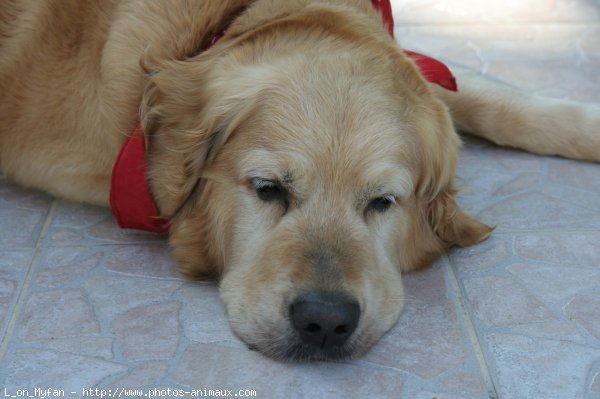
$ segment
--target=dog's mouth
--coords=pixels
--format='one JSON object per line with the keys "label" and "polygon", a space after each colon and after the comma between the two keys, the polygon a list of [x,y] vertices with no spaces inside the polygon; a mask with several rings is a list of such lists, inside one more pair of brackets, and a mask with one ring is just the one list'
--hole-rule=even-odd
{"label": "dog's mouth", "polygon": [[342,346],[323,348],[317,347],[300,342],[297,342],[287,348],[284,354],[285,359],[296,361],[333,360],[342,360],[351,358],[357,356],[357,352],[353,345],[346,344]]}
{"label": "dog's mouth", "polygon": [[270,357],[281,360],[296,362],[346,360],[360,356],[364,351],[350,341],[343,345],[330,347],[321,347],[305,343],[297,336],[290,334],[290,337],[279,340],[276,342],[263,345],[248,344],[248,349],[258,351]]}

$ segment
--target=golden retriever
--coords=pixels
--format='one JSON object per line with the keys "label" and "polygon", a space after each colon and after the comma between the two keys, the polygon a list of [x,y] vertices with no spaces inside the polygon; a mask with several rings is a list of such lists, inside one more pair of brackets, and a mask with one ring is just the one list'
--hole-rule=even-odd
{"label": "golden retriever", "polygon": [[[388,34],[370,0],[160,0],[3,0],[0,6],[0,165],[7,178],[69,200],[108,206],[112,165],[138,118],[142,123],[148,148],[149,185],[160,215],[171,220],[170,245],[182,272],[192,277],[217,277],[233,331],[251,347],[273,357],[285,359],[330,359],[360,356],[396,322],[403,306],[401,273],[424,267],[452,245],[470,246],[486,238],[492,230],[456,206],[453,182],[460,144],[455,128],[463,129],[496,142],[536,152],[599,161],[598,115],[588,108],[554,100],[536,99],[461,72],[458,94],[429,84]],[[227,33],[212,48],[202,51],[228,25]]]}

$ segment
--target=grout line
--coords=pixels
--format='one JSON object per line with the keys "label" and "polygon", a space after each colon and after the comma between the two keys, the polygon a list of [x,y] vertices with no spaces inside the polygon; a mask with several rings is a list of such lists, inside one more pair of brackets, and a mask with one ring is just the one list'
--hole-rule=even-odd
{"label": "grout line", "polygon": [[20,314],[22,313],[26,296],[29,292],[32,284],[34,269],[41,252],[40,244],[46,234],[50,224],[56,211],[56,200],[53,200],[35,245],[35,253],[30,263],[21,288],[14,306],[11,317],[0,345],[0,363],[2,365],[16,329],[17,320]]}
{"label": "grout line", "polygon": [[483,352],[479,338],[471,317],[466,307],[464,297],[457,278],[449,258],[446,256],[447,264],[449,271],[446,273],[448,277],[449,283],[456,294],[457,300],[463,320],[467,332],[480,369],[481,374],[485,382],[487,393],[489,399],[498,399],[499,397],[496,388]]}

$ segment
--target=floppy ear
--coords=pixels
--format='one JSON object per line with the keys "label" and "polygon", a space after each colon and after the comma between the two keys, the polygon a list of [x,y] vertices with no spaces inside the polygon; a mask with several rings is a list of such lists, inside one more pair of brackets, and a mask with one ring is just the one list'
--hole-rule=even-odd
{"label": "floppy ear", "polygon": [[437,127],[431,127],[428,131],[429,136],[424,139],[430,141],[423,146],[424,163],[417,193],[426,210],[421,214],[426,215],[428,223],[435,235],[444,245],[444,250],[449,247],[455,245],[463,247],[473,245],[487,238],[493,229],[486,225],[479,222],[458,206],[455,200],[456,190],[453,184],[461,143],[450,119],[449,113],[445,106],[436,99],[434,103],[433,112],[437,115],[431,120],[437,122]]}
{"label": "floppy ear", "polygon": [[239,96],[230,96],[220,91],[219,78],[212,76],[212,61],[197,57],[186,61],[167,61],[157,65],[144,65],[147,71],[147,81],[142,100],[141,116],[147,144],[148,176],[151,189],[161,217],[171,218],[177,213],[199,184],[202,171],[213,159],[216,154],[225,143],[241,119],[250,112],[247,108],[253,105],[247,101],[243,101]]}
{"label": "floppy ear", "polygon": [[425,115],[421,115],[417,140],[419,148],[417,161],[419,177],[415,193],[415,206],[411,229],[405,242],[402,271],[411,271],[426,266],[453,245],[464,247],[473,245],[487,238],[493,229],[475,219],[466,212],[459,208],[455,200],[456,190],[453,183],[460,146],[460,141],[450,121],[449,115],[442,103],[434,99],[427,110]]}
{"label": "floppy ear", "polygon": [[147,71],[147,81],[142,100],[141,117],[147,145],[148,169],[148,176],[151,189],[161,217],[172,218],[191,192],[199,178],[204,163],[210,151],[211,141],[215,139],[218,133],[216,129],[217,120],[206,112],[207,101],[202,94],[203,78],[208,71],[205,64],[182,61],[168,61],[158,65],[144,65]]}
{"label": "floppy ear", "polygon": [[216,278],[221,273],[223,245],[227,242],[227,223],[222,222],[234,212],[224,205],[227,201],[214,195],[214,181],[203,177],[203,172],[214,159],[233,133],[255,110],[258,103],[255,84],[249,78],[247,88],[231,83],[231,78],[206,55],[201,55],[188,61],[166,61],[159,65],[145,66],[148,72],[146,88],[142,104],[142,119],[147,139],[149,180],[155,201],[162,217],[171,218],[170,243],[180,271],[191,278]]}

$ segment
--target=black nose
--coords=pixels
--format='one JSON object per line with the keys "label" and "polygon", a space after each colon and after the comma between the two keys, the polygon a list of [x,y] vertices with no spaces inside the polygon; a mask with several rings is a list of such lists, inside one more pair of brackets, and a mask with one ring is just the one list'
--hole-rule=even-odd
{"label": "black nose", "polygon": [[360,308],[357,301],[342,295],[314,291],[302,295],[296,298],[289,307],[290,318],[294,328],[299,334],[302,341],[306,344],[324,349],[342,346],[356,329],[360,315]]}

